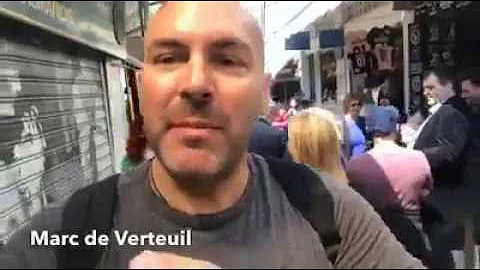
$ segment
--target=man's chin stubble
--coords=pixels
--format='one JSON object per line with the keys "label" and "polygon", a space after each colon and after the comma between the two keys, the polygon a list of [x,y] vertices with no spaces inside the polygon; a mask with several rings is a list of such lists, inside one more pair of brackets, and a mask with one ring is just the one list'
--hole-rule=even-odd
{"label": "man's chin stubble", "polygon": [[159,165],[163,167],[168,176],[174,181],[178,188],[184,191],[184,192],[193,196],[204,196],[212,193],[222,182],[226,181],[233,172],[241,157],[230,158],[220,161],[219,170],[213,173],[206,173],[198,171],[182,171],[172,168],[163,157],[160,152],[158,156]]}

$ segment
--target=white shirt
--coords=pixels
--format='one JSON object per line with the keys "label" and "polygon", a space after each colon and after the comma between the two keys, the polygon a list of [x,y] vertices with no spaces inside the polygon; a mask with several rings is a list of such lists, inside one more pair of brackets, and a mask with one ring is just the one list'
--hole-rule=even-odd
{"label": "white shirt", "polygon": [[408,146],[408,148],[413,149],[414,145],[415,144],[425,125],[428,123],[432,116],[436,114],[436,113],[440,108],[443,104],[444,103],[437,103],[429,109],[429,112],[430,114],[426,119],[421,125],[417,131],[413,139]]}
{"label": "white shirt", "polygon": [[373,89],[372,90],[372,97],[374,101],[375,104],[378,105],[378,101],[380,100],[378,100],[380,92],[380,87],[378,87]]}

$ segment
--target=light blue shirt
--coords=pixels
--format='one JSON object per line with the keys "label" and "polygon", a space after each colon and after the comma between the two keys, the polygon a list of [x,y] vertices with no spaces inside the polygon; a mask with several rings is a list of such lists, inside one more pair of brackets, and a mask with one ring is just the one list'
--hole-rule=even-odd
{"label": "light blue shirt", "polygon": [[349,139],[349,143],[351,151],[351,157],[349,158],[353,158],[358,156],[364,153],[366,149],[366,140],[365,136],[362,131],[351,117],[347,116],[346,119],[346,124],[348,129]]}

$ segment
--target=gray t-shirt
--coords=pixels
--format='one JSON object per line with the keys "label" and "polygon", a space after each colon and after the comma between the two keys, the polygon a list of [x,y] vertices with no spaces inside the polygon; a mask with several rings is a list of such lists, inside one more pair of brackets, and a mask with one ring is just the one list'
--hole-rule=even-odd
{"label": "gray t-shirt", "polygon": [[[232,207],[220,213],[209,215],[190,216],[169,207],[165,200],[155,195],[148,185],[147,176],[149,163],[142,164],[137,170],[121,175],[119,183],[119,203],[110,240],[111,244],[100,262],[99,268],[128,268],[128,261],[144,250],[163,250],[186,256],[211,262],[223,268],[332,268],[317,234],[297,210],[292,207],[282,189],[273,178],[265,161],[257,156],[250,156],[259,159],[259,167],[250,162],[250,177],[247,187],[240,200]],[[379,217],[368,203],[346,185],[322,174],[321,178],[332,194],[335,206],[335,218],[342,240],[337,260],[335,264],[335,268],[423,268],[422,264],[407,253],[385,226]],[[61,206],[44,212],[31,223],[16,234],[0,253],[0,267],[5,268],[19,267],[34,268],[56,267],[55,255],[51,249],[27,247],[31,229],[39,230],[43,229],[58,230],[60,225]],[[165,235],[178,233],[186,228],[191,228],[191,246],[168,246],[150,245],[141,246],[119,245],[113,232],[117,231],[121,234],[127,230],[130,234],[145,235],[151,232],[155,235]]]}

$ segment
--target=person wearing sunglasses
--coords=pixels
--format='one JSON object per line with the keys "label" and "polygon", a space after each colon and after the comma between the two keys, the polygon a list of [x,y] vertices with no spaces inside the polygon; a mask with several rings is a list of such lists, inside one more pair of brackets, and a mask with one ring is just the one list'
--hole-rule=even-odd
{"label": "person wearing sunglasses", "polygon": [[360,116],[360,112],[362,105],[361,98],[355,95],[351,94],[344,101],[345,120],[346,132],[344,142],[346,143],[344,152],[344,156],[348,158],[353,158],[359,156],[365,152],[366,148],[366,125],[364,117]]}

